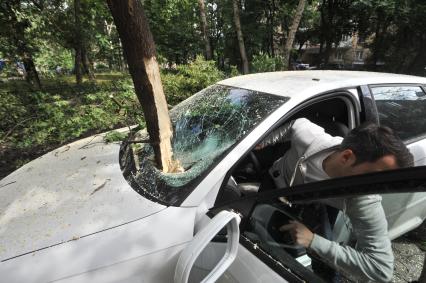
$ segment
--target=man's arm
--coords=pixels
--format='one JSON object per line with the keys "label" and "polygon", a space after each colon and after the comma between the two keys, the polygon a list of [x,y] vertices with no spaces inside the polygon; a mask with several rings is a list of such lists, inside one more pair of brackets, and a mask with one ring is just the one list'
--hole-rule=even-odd
{"label": "man's arm", "polygon": [[358,279],[371,280],[381,282],[387,282],[392,279],[393,269],[393,256],[390,241],[387,234],[387,224],[379,196],[363,196],[365,197],[356,198],[349,200],[348,210],[355,229],[357,229],[357,247],[342,246],[335,242],[331,241],[311,232],[306,226],[299,222],[295,221],[280,228],[280,231],[288,231],[292,236],[296,244],[304,246],[314,252],[322,261],[348,277],[355,277]]}
{"label": "man's arm", "polygon": [[270,145],[273,145],[279,143],[284,143],[285,141],[289,141],[291,138],[291,133],[292,127],[294,123],[294,120],[293,120],[276,129],[270,133],[267,137],[263,139],[261,143],[258,144],[256,148],[260,149]]}
{"label": "man's arm", "polygon": [[387,282],[392,279],[393,269],[393,255],[391,247],[391,243],[387,231],[387,223],[379,196],[364,196],[347,200],[347,213],[352,223],[357,239],[357,244],[355,249],[348,246],[342,246],[335,242],[330,241],[320,236],[314,234],[312,241],[309,248],[313,251],[325,262],[340,272],[362,278],[380,282]]}
{"label": "man's arm", "polygon": [[296,150],[299,154],[303,154],[310,145],[315,141],[326,144],[328,143],[335,144],[334,138],[330,135],[326,133],[324,129],[316,124],[305,118],[299,118],[286,123],[273,131],[257,145],[256,149],[260,149],[266,146],[272,145],[278,143],[282,143],[286,141],[291,141]]}

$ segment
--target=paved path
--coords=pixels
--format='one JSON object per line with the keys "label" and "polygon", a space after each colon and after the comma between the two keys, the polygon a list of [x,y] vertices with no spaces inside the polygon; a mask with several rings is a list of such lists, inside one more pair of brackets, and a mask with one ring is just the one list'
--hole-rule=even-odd
{"label": "paved path", "polygon": [[395,258],[395,267],[394,276],[392,282],[399,283],[411,282],[418,279],[421,273],[425,256],[425,252],[419,248],[419,242],[406,237],[402,237],[393,241],[392,244],[393,249]]}
{"label": "paved path", "polygon": [[[416,235],[411,234],[410,237],[406,236],[403,236],[391,242],[394,254],[395,259],[394,268],[394,275],[391,283],[405,283],[413,281],[418,279],[421,273],[426,252],[425,253],[426,243],[419,240],[415,240]],[[355,282],[344,278],[343,283],[351,283]],[[417,231],[421,233],[426,233],[426,231]],[[423,229],[426,230],[426,227]]]}

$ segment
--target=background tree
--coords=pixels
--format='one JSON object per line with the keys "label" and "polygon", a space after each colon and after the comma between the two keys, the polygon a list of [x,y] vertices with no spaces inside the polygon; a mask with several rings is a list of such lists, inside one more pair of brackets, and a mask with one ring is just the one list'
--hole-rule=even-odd
{"label": "background tree", "polygon": [[383,62],[385,58],[385,52],[388,47],[386,45],[386,35],[388,28],[390,28],[394,19],[394,11],[396,11],[396,2],[392,0],[376,0],[372,1],[357,1],[354,5],[353,13],[355,16],[356,30],[363,39],[369,39],[369,46],[372,52],[372,56],[369,58],[370,64],[375,69],[379,62]]}
{"label": "background tree", "polygon": [[289,66],[290,56],[291,51],[293,47],[295,36],[299,26],[305,6],[306,0],[299,0],[294,16],[292,23],[287,36],[286,41],[284,48],[283,55],[283,64],[286,68],[287,67]]}
{"label": "background tree", "polygon": [[333,46],[336,47],[342,39],[342,35],[352,35],[355,23],[353,20],[353,8],[357,1],[339,0],[323,0],[320,6],[321,19],[320,48],[321,61],[327,66],[332,50]]}
{"label": "background tree", "polygon": [[299,28],[295,35],[295,41],[297,44],[299,55],[301,54],[302,48],[305,43],[316,44],[320,43],[320,36],[321,31],[320,26],[320,12],[318,8],[320,3],[317,1],[311,1],[311,3],[308,1],[305,7],[300,24],[299,23]]}
{"label": "background tree", "polygon": [[211,60],[212,58],[212,52],[210,42],[210,37],[206,14],[205,4],[204,0],[198,0],[200,13],[201,24],[202,32],[205,48],[205,56],[206,60]]}
{"label": "background tree", "polygon": [[197,55],[203,53],[204,48],[200,26],[199,9],[197,1],[188,0],[145,0],[143,5],[156,43],[158,52],[165,60],[169,65],[178,64],[185,64],[196,58]]}
{"label": "background tree", "polygon": [[[25,68],[25,77],[28,83],[39,89],[41,88],[41,85],[38,73],[33,59],[33,55],[37,49],[34,43],[34,37],[32,33],[34,30],[34,22],[36,22],[37,15],[34,13],[43,8],[37,1],[28,1],[12,0],[10,1],[2,1],[0,4],[0,36],[8,39],[9,42],[0,46],[1,51],[14,61],[22,60],[22,62]],[[25,13],[27,17],[22,17]]]}
{"label": "background tree", "polygon": [[75,65],[74,69],[76,77],[76,82],[78,85],[82,83],[82,47],[82,38],[81,34],[80,11],[80,0],[74,0],[74,16],[75,20],[74,31],[75,36],[74,41],[75,47],[74,45],[75,53]]}
{"label": "background tree", "polygon": [[383,32],[380,42],[374,36],[374,51],[378,53],[377,57],[381,58],[386,63],[388,70],[395,73],[414,74],[425,74],[426,56],[425,52],[426,48],[426,19],[423,15],[426,8],[424,1],[414,0],[412,1],[405,1],[396,3],[392,16],[388,16],[391,20],[390,25],[382,28]]}
{"label": "background tree", "polygon": [[233,0],[233,10],[235,26],[238,42],[241,59],[243,67],[243,73],[248,75],[249,71],[249,65],[247,57],[246,52],[243,35],[241,27],[239,12],[239,5],[238,0]]}

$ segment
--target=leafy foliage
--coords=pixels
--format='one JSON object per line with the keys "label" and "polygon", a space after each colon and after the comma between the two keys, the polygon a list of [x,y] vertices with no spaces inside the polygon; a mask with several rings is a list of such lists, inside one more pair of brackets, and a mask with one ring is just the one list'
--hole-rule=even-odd
{"label": "leafy foliage", "polygon": [[224,74],[216,67],[214,61],[205,61],[202,56],[197,56],[196,60],[187,65],[178,65],[174,71],[164,71],[162,77],[164,90],[169,104],[174,105],[194,94],[204,88],[224,78]]}
{"label": "leafy foliage", "polygon": [[255,72],[268,72],[284,70],[283,60],[281,56],[272,57],[267,54],[261,53],[253,56],[252,65],[252,71]]}
{"label": "leafy foliage", "polygon": [[72,85],[62,82],[56,82],[61,87],[51,88],[46,88],[42,91],[34,92],[29,90],[15,89],[9,86],[10,91],[0,93],[0,153],[2,157],[0,175],[5,175],[15,168],[45,152],[76,139],[130,124],[136,124],[143,121],[138,103],[128,79],[112,83],[98,84],[98,85],[86,83],[81,87],[77,88]]}
{"label": "leafy foliage", "polygon": [[105,135],[104,140],[107,143],[117,142],[124,141],[127,137],[128,135],[129,134],[116,131],[110,131]]}
{"label": "leafy foliage", "polygon": [[41,49],[38,53],[35,61],[36,65],[39,69],[44,77],[55,77],[56,75],[60,75],[56,69],[59,66],[63,75],[73,69],[74,60],[72,52],[70,50],[62,48],[63,47],[44,41],[40,43]]}
{"label": "leafy foliage", "polygon": [[[54,91],[58,94],[38,91],[33,93],[23,92],[6,92],[1,97],[2,106],[0,116],[5,118],[1,120],[1,129],[9,129],[0,131],[2,141],[12,144],[19,149],[24,149],[36,146],[58,145],[77,138],[83,135],[106,130],[129,123],[136,123],[135,117],[128,117],[123,107],[138,106],[130,86],[126,89],[116,89],[111,86],[102,86],[86,85],[82,88],[74,89],[76,93],[73,97],[66,91]],[[114,101],[120,101],[127,106],[119,105]]]}
{"label": "leafy foliage", "polygon": [[150,23],[150,27],[159,52],[163,56],[171,63],[184,64],[195,58],[197,54],[201,54],[202,50],[201,31],[199,27],[198,8],[197,1],[185,0],[144,0],[143,4]]}

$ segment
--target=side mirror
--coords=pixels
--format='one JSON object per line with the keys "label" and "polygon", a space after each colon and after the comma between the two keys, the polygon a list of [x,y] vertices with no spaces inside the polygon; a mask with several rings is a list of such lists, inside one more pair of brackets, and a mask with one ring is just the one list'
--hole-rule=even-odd
{"label": "side mirror", "polygon": [[202,282],[215,282],[227,269],[231,265],[235,259],[238,251],[239,239],[240,234],[239,231],[240,216],[234,212],[226,211],[221,211],[216,216],[211,219],[211,222],[196,234],[191,242],[185,248],[182,252],[178,260],[175,272],[174,283],[187,283],[192,269],[196,260],[215,236],[226,226],[227,230],[228,240],[226,246],[225,254],[217,264],[203,280]]}

